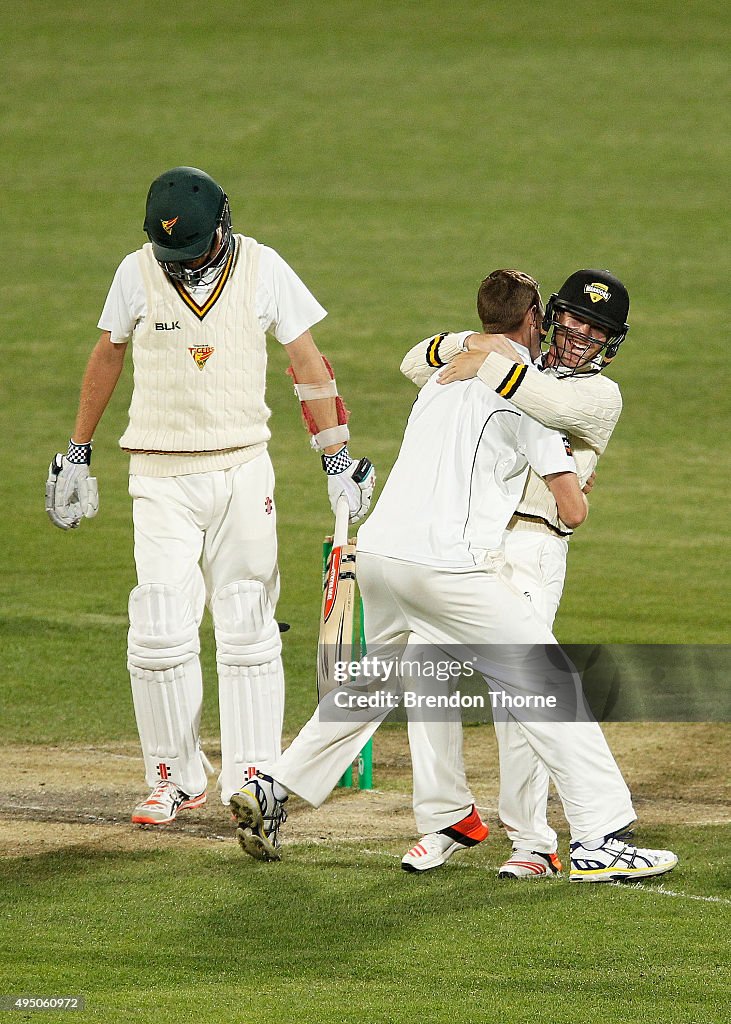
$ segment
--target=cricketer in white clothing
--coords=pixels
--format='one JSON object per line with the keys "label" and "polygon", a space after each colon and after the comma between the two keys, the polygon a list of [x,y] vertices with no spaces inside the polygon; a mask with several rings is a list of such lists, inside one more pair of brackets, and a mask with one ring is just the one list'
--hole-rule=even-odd
{"label": "cricketer in white clothing", "polygon": [[[558,375],[573,378],[566,383],[515,362],[506,346],[507,360],[497,355],[486,358],[484,352],[458,354],[438,376],[443,384],[470,379],[475,374],[495,392],[509,398],[521,391],[520,405],[533,412],[539,408],[544,419],[563,404],[567,383],[576,387],[578,379],[599,372],[616,354],[627,333],[628,293],[622,282],[605,270],[584,270],[573,273],[548,302],[541,333],[551,335],[545,363]],[[545,777],[530,736],[518,721],[497,726],[504,734],[500,745],[501,769],[518,772],[518,782],[526,782],[529,791],[513,793],[507,801],[524,831],[507,862],[500,868],[499,877],[522,878],[546,877],[560,872],[561,866],[555,853],[540,852],[523,840],[537,823],[540,836],[540,815],[545,823]],[[588,882],[621,881],[658,876],[674,869],[678,857],[670,851],[641,849],[629,844],[626,827],[594,840],[573,841],[570,848],[571,881]],[[611,381],[592,387],[582,382],[579,386],[584,397],[604,395],[594,409],[596,453],[602,452],[613,427],[612,407],[619,411],[619,395],[612,396]],[[405,870],[427,870],[444,862],[456,847],[443,832],[426,836],[402,861]],[[566,427],[580,422],[582,405],[574,392],[561,424]],[[565,735],[565,742],[576,741],[576,732]],[[552,613],[550,595],[543,605]],[[489,334],[496,327],[486,325],[483,317],[483,325]],[[536,769],[535,777],[530,774],[531,763]],[[530,574],[524,576],[530,586]]]}
{"label": "cricketer in white clothing", "polygon": [[[499,815],[513,846],[513,855],[499,870],[500,877],[545,878],[561,868],[557,855],[557,836],[546,820],[549,776],[530,745],[521,723],[511,718],[495,721],[500,763]],[[519,383],[510,397],[514,405],[551,427],[566,430],[581,485],[586,485],[619,417],[623,403],[617,383],[597,373],[584,371],[562,381],[558,390],[566,404],[556,408],[554,377],[560,377],[560,353],[555,335],[549,357],[553,367],[546,368],[539,379],[532,373],[533,395],[528,399]],[[514,586],[525,594],[542,620],[552,628],[564,585],[569,539],[573,531],[560,520],[555,499],[543,479],[531,469],[519,504],[509,523],[504,540],[506,569]],[[420,387],[454,357],[468,349],[490,352],[489,338],[470,331],[433,336],[413,347],[404,358],[400,370]],[[494,387],[510,377],[515,365],[514,358],[493,351],[489,361]],[[552,313],[566,318],[565,300],[573,296],[574,274],[552,298]],[[581,311],[587,325],[597,312],[590,300],[579,291],[579,304],[572,304],[574,317]],[[592,326],[592,331],[606,339],[607,332]],[[540,360],[540,349],[535,349],[530,358]],[[591,357],[586,362],[594,370]]]}
{"label": "cricketer in white clothing", "polygon": [[[401,450],[375,510],[358,537],[358,576],[363,599],[368,649],[427,647],[433,654],[470,651],[476,669],[516,706],[539,693],[549,664],[560,661],[551,632],[502,573],[502,535],[521,497],[530,462],[557,487],[559,509],[564,508],[565,486],[579,497],[586,511],[572,459],[559,435],[548,433],[475,378],[445,387],[433,380],[422,389],[409,416]],[[553,719],[521,719],[534,751],[550,773],[562,801],[572,835],[572,880],[604,880],[627,871],[638,878],[640,857],[645,874],[671,869],[677,859],[665,851],[638,851],[615,836],[635,818],[630,795],[597,723],[574,703],[574,722],[565,714],[571,702],[564,702]],[[250,831],[256,841],[243,848],[262,859],[277,859],[278,829],[287,792],[295,792],[317,807],[326,797],[340,774],[375,730],[390,706],[377,705],[366,718],[348,694],[358,688],[346,685],[328,695],[268,775],[257,775],[231,801],[242,832]],[[425,786],[419,805],[437,826],[401,863],[406,870],[421,871],[417,858],[423,857],[428,867],[444,862],[455,850],[482,841],[486,835],[465,780],[460,750],[452,749],[453,730],[448,722],[435,722],[423,731],[423,740],[432,747],[422,759],[420,746],[411,744],[415,786]],[[516,326],[504,332],[528,349],[542,308],[536,281],[514,271],[495,271],[489,289],[497,305],[519,313]],[[442,822],[459,807],[463,818]],[[421,766],[428,766],[430,777],[420,779]]]}
{"label": "cricketer in white clothing", "polygon": [[346,494],[353,523],[367,512],[375,479],[369,462],[351,460],[347,450],[348,430],[337,386],[309,331],[327,313],[275,251],[232,231],[228,200],[220,186],[202,170],[179,166],[153,181],[147,197],[145,226],[150,242],[124,259],[117,270],[98,324],[102,334],[87,365],[74,432],[66,455],[57,454],[48,472],[46,509],[55,525],[70,530],[97,513],[96,482],[89,475],[92,437],[118,381],[128,343],[132,342],[134,381],[128,424],[119,445],[130,454],[130,493],[133,499],[134,551],[138,582],[129,599],[128,666],[149,794],[133,811],[132,822],[157,825],[172,821],[181,809],[200,806],[206,799],[208,763],[200,748],[199,731],[202,697],[198,628],[206,605],[210,606],[216,634],[222,765],[219,781],[224,805],[255,769],[272,764],[280,754],[284,691],[280,636],[275,611],[279,591],[273,470],[267,450],[269,410],[265,403],[267,331],[287,348],[298,393],[327,477],[331,503]]}

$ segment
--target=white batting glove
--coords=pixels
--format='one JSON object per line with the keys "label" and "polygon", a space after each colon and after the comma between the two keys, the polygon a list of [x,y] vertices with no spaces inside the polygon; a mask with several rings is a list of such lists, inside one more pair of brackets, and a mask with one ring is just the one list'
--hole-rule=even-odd
{"label": "white batting glove", "polygon": [[53,524],[63,530],[75,529],[79,526],[82,518],[92,518],[97,514],[99,505],[98,490],[96,478],[89,475],[91,456],[91,444],[76,444],[70,440],[67,454],[57,453],[50,464],[46,487],[45,508]]}
{"label": "white batting glove", "polygon": [[328,495],[333,513],[335,513],[338,500],[343,494],[347,498],[349,507],[349,522],[354,523],[364,518],[370,507],[376,480],[375,470],[371,461],[364,457],[357,462],[351,458],[346,445],[338,452],[333,455],[322,454],[322,466],[328,477]]}

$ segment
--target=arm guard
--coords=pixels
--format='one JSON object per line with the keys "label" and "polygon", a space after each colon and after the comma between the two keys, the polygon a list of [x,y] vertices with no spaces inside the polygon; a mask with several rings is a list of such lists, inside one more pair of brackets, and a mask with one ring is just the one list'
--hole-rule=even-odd
{"label": "arm guard", "polygon": [[[327,359],[323,356],[323,362],[329,374],[330,382],[325,384],[297,383],[292,366],[288,367],[286,371],[294,383],[294,391],[301,404],[303,423],[312,436],[311,446],[318,450],[337,443],[347,443],[350,435],[347,425],[350,413],[338,393],[333,371]],[[307,403],[313,400],[335,398],[338,426],[325,429],[320,431]]]}
{"label": "arm guard", "polygon": [[622,409],[621,393],[615,382],[600,375],[585,378],[561,379],[520,363],[515,363],[496,353],[490,353],[476,374],[486,385],[511,402],[519,409],[548,427],[568,432],[582,439],[599,455],[604,452]]}

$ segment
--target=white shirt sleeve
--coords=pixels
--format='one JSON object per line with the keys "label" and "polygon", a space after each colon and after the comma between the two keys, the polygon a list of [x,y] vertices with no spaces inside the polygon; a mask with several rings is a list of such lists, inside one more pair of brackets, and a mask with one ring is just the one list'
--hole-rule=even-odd
{"label": "white shirt sleeve", "polygon": [[281,256],[269,247],[260,244],[259,278],[257,283],[256,302],[259,321],[264,330],[271,332],[280,343],[287,345],[325,317],[327,313]]}
{"label": "white shirt sleeve", "polygon": [[475,331],[466,331],[457,333],[444,333],[432,336],[412,347],[402,361],[400,368],[401,373],[419,387],[423,387],[439,367],[443,366],[458,354],[465,351],[464,345],[465,341]]}
{"label": "white shirt sleeve", "polygon": [[[271,248],[260,244],[260,259],[255,301],[258,322],[264,331],[270,331],[280,343],[287,345],[326,316],[327,312],[314,297],[287,263]],[[98,324],[100,330],[110,332],[113,344],[129,342],[136,327],[147,315],[145,287],[136,252],[125,257],[116,272],[107,296]]]}
{"label": "white shirt sleeve", "polygon": [[136,325],[146,316],[146,298],[143,280],[136,253],[132,253],[125,257],[117,269],[108,293],[98,324],[99,330],[111,332],[112,343],[127,343],[131,338]]}
{"label": "white shirt sleeve", "polygon": [[522,415],[518,433],[519,450],[523,451],[532,469],[542,477],[552,474],[567,472],[577,473],[576,463],[573,457],[569,440],[556,431],[548,428],[528,416]]}
{"label": "white shirt sleeve", "polygon": [[580,485],[583,487],[592,473],[596,468],[598,460],[596,453],[589,446],[585,446],[581,440],[576,441],[569,437],[573,451],[573,455],[576,463],[578,476]]}

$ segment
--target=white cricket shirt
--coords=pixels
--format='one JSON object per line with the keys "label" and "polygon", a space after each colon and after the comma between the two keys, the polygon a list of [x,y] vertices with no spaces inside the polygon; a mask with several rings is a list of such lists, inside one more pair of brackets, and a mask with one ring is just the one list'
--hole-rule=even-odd
{"label": "white cricket shirt", "polygon": [[[531,367],[522,378],[514,372],[521,364],[496,353],[490,353],[477,376],[502,396],[507,381],[511,403],[521,411],[556,429],[566,430],[568,443],[576,462],[579,481],[582,487],[596,467],[597,455],[605,449],[622,409],[621,394],[616,383],[602,374],[558,378],[552,368],[544,368],[537,374]],[[572,531],[560,520],[554,497],[542,477],[531,471],[510,528],[535,529],[570,536]],[[433,335],[413,347],[400,364],[402,373],[420,387],[443,365],[465,349],[465,341],[474,331]]]}
{"label": "white cricket shirt", "polygon": [[[270,413],[264,402],[266,357],[264,334],[269,330],[281,344],[289,344],[327,314],[287,263],[274,250],[244,236],[236,235],[237,256],[230,277],[195,289],[164,288],[163,303],[153,301],[153,310],[148,310],[148,294],[142,269],[145,248],[125,257],[115,273],[98,325],[101,330],[110,332],[112,343],[131,342],[135,368],[130,424],[120,443],[130,452],[130,473],[158,477],[222,470],[253,459],[265,449],[269,433],[266,422]],[[242,292],[239,256],[245,249],[253,277]],[[226,369],[231,359],[241,369],[242,360],[252,372],[229,374]],[[212,359],[192,362],[201,352]],[[250,343],[258,330],[262,343]]]}
{"label": "white cricket shirt", "polygon": [[[287,345],[325,317],[327,313],[292,269],[276,251],[257,242],[259,253],[259,267],[255,295],[256,316],[262,329],[273,334],[280,343]],[[146,293],[136,251],[125,257],[117,269],[105,302],[98,326],[101,331],[110,331],[112,343],[127,343],[131,338],[136,328],[147,316]],[[187,290],[199,305],[203,306],[216,287],[215,283],[210,286]]]}
{"label": "white cricket shirt", "polygon": [[568,454],[561,435],[526,416],[476,379],[440,385],[434,376],[421,390],[410,414],[399,455],[374,510],[358,534],[358,550],[442,568],[470,568],[483,562],[486,551],[502,548],[504,531],[520,500],[530,466],[541,475],[577,471],[573,457]]}

